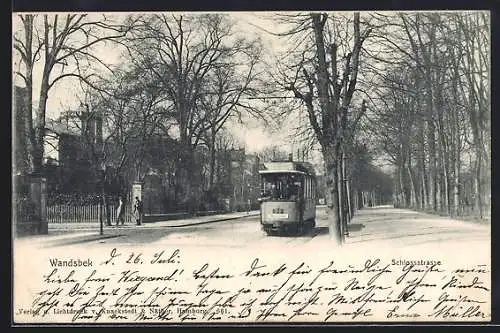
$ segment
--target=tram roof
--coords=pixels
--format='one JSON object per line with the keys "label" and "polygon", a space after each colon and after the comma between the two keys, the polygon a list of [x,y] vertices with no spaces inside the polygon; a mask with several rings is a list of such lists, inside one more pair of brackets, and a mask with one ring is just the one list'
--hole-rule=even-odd
{"label": "tram roof", "polygon": [[307,174],[315,176],[315,171],[312,165],[308,162],[283,161],[285,162],[272,162],[264,163],[263,169],[259,170],[259,174],[280,173],[294,173]]}
{"label": "tram roof", "polygon": [[260,169],[259,174],[267,174],[284,173],[303,174],[307,174],[305,172],[294,170],[286,170],[282,169],[284,170],[261,170]]}

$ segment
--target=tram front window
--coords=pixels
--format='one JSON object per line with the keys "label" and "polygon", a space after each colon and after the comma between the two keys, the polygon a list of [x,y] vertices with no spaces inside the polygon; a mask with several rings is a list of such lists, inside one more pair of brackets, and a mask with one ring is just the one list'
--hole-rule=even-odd
{"label": "tram front window", "polygon": [[266,174],[262,175],[262,197],[267,198],[273,200],[295,200],[299,199],[300,195],[301,183],[301,175],[297,174],[289,173],[282,173],[280,174]]}

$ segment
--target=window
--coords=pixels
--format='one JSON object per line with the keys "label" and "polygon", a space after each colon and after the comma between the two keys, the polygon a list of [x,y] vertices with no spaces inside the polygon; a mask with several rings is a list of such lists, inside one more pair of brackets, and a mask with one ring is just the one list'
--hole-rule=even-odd
{"label": "window", "polygon": [[309,177],[306,176],[306,192],[305,197],[306,199],[309,198],[309,184],[311,180],[310,181]]}
{"label": "window", "polygon": [[300,174],[292,173],[275,173],[271,174],[263,174],[261,187],[262,191],[261,195],[265,198],[269,198],[275,200],[296,200],[299,198],[300,192],[303,187],[303,183],[302,178]]}

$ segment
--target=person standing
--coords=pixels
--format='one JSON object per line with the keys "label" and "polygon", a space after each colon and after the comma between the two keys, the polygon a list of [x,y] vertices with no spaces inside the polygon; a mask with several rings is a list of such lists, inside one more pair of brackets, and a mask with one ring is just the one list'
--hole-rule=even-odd
{"label": "person standing", "polygon": [[136,217],[136,221],[137,225],[142,225],[143,213],[143,204],[141,200],[136,196],[135,198],[134,211]]}
{"label": "person standing", "polygon": [[119,202],[117,210],[117,215],[116,226],[120,225],[119,224],[120,221],[122,226],[123,224],[124,226],[124,204],[122,196],[119,196]]}

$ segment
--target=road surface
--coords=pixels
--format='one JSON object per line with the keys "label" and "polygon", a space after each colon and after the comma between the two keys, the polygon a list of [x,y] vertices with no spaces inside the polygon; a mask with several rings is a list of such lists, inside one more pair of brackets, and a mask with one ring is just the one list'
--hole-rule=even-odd
{"label": "road surface", "polygon": [[[276,236],[268,236],[261,230],[258,215],[246,216],[236,219],[196,225],[172,227],[162,222],[145,224],[144,226],[106,227],[104,236],[99,236],[97,231],[82,233],[67,233],[63,235],[41,235],[17,240],[21,243],[26,242],[39,244],[43,247],[76,246],[119,246],[132,246],[151,245],[188,248],[230,248],[239,249],[303,247],[305,249],[326,247],[332,247],[333,242],[328,233],[328,221],[325,207],[318,207],[316,223],[316,228],[302,235]],[[454,247],[458,246],[477,247],[488,250],[490,246],[490,225],[456,220],[446,217],[425,214],[403,209],[396,209],[389,206],[379,206],[358,211],[349,226],[349,236],[344,247],[363,248],[368,246],[394,248],[427,246],[431,245],[440,247],[449,246]]]}

